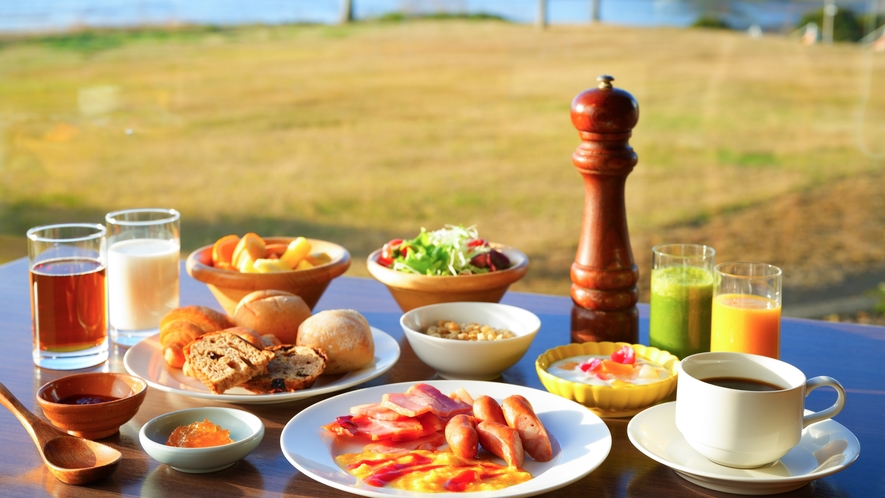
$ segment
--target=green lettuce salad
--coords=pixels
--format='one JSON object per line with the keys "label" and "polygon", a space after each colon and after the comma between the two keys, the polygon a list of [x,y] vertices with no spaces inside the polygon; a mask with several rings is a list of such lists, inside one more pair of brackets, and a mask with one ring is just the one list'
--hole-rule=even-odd
{"label": "green lettuce salad", "polygon": [[432,232],[422,228],[420,234],[412,239],[394,239],[385,244],[378,258],[378,263],[397,271],[434,276],[452,276],[481,274],[510,268],[510,261],[500,250],[491,247],[488,241],[480,238],[475,227],[468,227],[448,225],[444,228]]}

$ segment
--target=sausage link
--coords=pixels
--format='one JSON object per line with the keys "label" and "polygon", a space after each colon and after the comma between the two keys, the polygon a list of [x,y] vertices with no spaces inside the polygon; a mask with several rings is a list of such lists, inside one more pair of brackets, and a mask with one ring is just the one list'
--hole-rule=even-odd
{"label": "sausage link", "polygon": [[517,432],[509,426],[490,421],[483,421],[476,425],[476,430],[480,444],[484,449],[501,458],[511,467],[521,468],[524,460],[524,451],[522,442]]}
{"label": "sausage link", "polygon": [[453,453],[461,458],[471,459],[476,457],[479,441],[477,431],[472,418],[464,414],[460,414],[451,418],[447,423],[445,427],[445,439]]}
{"label": "sausage link", "polygon": [[502,403],[502,410],[508,426],[512,427],[520,436],[525,452],[538,462],[545,462],[551,460],[553,456],[551,442],[546,430],[532,408],[528,400],[519,395],[513,395],[504,399]]}
{"label": "sausage link", "polygon": [[475,418],[479,421],[484,421],[488,420],[500,423],[500,424],[507,425],[502,409],[498,403],[492,398],[488,396],[482,395],[475,398],[473,405],[473,413]]}

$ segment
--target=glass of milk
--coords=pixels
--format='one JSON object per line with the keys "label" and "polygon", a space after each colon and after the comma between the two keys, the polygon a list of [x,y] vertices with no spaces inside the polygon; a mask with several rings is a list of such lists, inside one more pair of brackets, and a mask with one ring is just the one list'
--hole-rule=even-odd
{"label": "glass of milk", "polygon": [[106,217],[108,244],[108,263],[107,268],[108,298],[111,338],[119,346],[132,346],[145,337],[158,333],[161,318],[179,305],[180,241],[180,213],[173,209],[144,208],[109,212]]}

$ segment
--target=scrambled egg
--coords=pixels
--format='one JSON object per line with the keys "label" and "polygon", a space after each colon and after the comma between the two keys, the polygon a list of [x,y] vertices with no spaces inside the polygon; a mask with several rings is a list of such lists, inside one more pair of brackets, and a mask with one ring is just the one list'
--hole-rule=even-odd
{"label": "scrambled egg", "polygon": [[471,492],[497,490],[527,481],[533,477],[528,472],[481,459],[463,459],[453,454],[450,450],[440,451],[415,450],[408,453],[398,454],[381,454],[369,451],[345,454],[336,457],[336,462],[350,473],[369,485],[381,487],[386,486],[399,489],[418,492]]}

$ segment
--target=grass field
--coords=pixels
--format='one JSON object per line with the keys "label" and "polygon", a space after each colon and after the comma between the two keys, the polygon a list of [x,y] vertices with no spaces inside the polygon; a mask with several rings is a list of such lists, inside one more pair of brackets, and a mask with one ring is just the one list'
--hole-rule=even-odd
{"label": "grass field", "polygon": [[646,290],[652,244],[679,241],[708,243],[718,250],[717,260],[761,260],[784,268],[786,291],[831,285],[885,263],[885,52],[872,53],[852,44],[807,47],[785,37],[750,38],[739,32],[607,26],[553,26],[546,30],[494,21],[418,21],[331,26],[154,29],[130,32],[95,32],[4,41],[0,47],[0,261],[27,255],[24,233],[33,225],[66,221],[102,221],[106,211],[130,207],[173,207],[181,210],[184,253],[227,234],[302,235],[338,241],[353,253],[352,275],[366,275],[364,257],[387,240],[450,224],[478,225],[481,236],[521,248],[530,255],[531,270],[514,289],[567,295],[583,209],[583,184],[570,159],[579,139],[568,118],[571,99],[605,73],[638,99],[641,114],[631,142],[640,160],[627,182],[626,202],[633,252]]}

